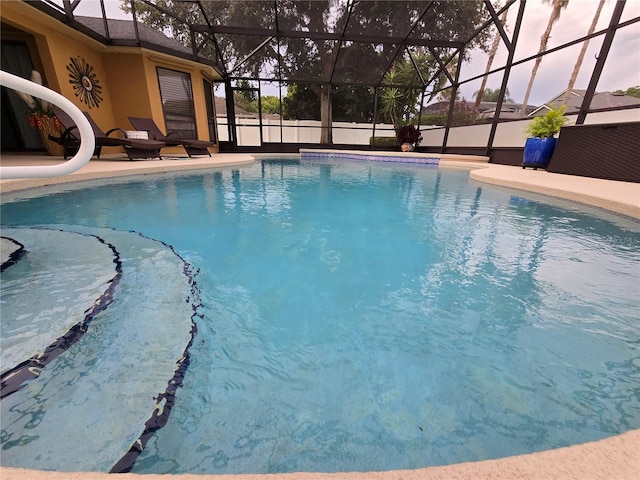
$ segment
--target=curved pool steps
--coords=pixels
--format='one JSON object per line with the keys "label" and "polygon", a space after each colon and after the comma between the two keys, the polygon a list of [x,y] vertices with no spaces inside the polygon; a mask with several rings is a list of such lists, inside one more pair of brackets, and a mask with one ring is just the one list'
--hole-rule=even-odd
{"label": "curved pool steps", "polygon": [[[4,398],[23,386],[24,382],[37,377],[43,367],[67,349],[81,337],[97,311],[110,302],[110,290],[119,276],[117,254],[112,247],[94,236],[65,231],[55,228],[8,228],[2,229],[23,247],[22,260],[11,269],[3,273],[0,296],[3,307],[2,335],[0,339],[2,370],[0,398]],[[73,251],[69,251],[69,245],[74,245]]]}
{"label": "curved pool steps", "polygon": [[[43,237],[36,243],[34,232],[12,235],[25,241],[30,257],[38,252],[58,265],[77,262],[79,242],[70,242],[68,236],[83,238],[82,244],[95,237],[114,248],[123,272],[115,288],[112,302],[97,309],[81,338],[39,372],[37,376],[0,403],[6,439],[3,443],[3,466],[32,466],[57,470],[96,469],[107,471],[118,464],[122,471],[129,470],[137,458],[136,449],[167,420],[176,390],[181,384],[189,359],[188,349],[195,333],[195,318],[199,304],[199,295],[190,266],[167,245],[145,237],[137,233],[75,226],[55,227],[61,230],[41,230],[39,236],[57,240],[49,243]],[[113,255],[104,256],[91,246],[95,265],[91,274],[84,276],[84,287],[76,290],[91,299],[101,296],[114,273]],[[45,323],[56,325],[67,322],[68,309],[54,309]],[[39,264],[32,270],[53,280],[55,275]],[[84,317],[88,310],[74,307],[73,318]],[[50,331],[49,343],[56,343],[57,326]],[[67,296],[63,300],[75,307],[83,303]],[[53,289],[62,296],[69,285],[59,285]],[[24,273],[18,270],[22,263],[29,267],[28,262],[19,262],[14,276]],[[45,295],[41,302],[51,301],[53,295]],[[57,255],[50,253],[52,243],[56,246]],[[3,272],[3,294],[6,286]],[[34,278],[24,280],[32,285]],[[62,315],[54,319],[56,311]]]}

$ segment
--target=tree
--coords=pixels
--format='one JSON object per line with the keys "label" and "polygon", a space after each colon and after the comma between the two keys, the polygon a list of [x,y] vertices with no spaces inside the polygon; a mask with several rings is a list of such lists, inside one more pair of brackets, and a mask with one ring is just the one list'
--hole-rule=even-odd
{"label": "tree", "polygon": [[[560,18],[562,10],[564,10],[568,5],[568,0],[543,0],[544,3],[552,2],[552,9],[545,32],[542,34],[538,55],[539,55],[545,52],[551,33],[552,28],[555,22]],[[527,88],[522,105],[521,116],[525,116],[526,109],[535,78],[539,67],[542,60],[542,56],[538,56],[535,61]]]}
{"label": "tree", "polygon": [[[589,38],[583,44],[572,73],[566,90],[562,100],[561,105],[567,105],[571,92],[574,87],[580,69],[589,44]],[[605,0],[600,0],[589,29],[587,35],[591,35],[595,30],[600,14],[605,3]]]}
{"label": "tree", "polygon": [[[352,122],[371,122],[373,118],[374,104],[374,98],[371,89],[365,87],[339,86],[332,89],[331,99],[333,116],[337,121]],[[290,84],[287,88],[287,94],[283,101],[283,119],[317,119],[320,111],[320,99],[307,84]]]}
{"label": "tree", "polygon": [[294,83],[287,86],[287,96],[282,100],[283,114],[283,118],[288,120],[290,119],[311,120],[319,118],[320,108],[320,98],[311,90],[307,84],[298,84]]}
{"label": "tree", "polygon": [[255,101],[256,105],[254,106],[251,100],[247,99],[247,97],[240,92],[235,91],[234,94],[234,102],[235,106],[248,112],[257,112],[257,100]]}
{"label": "tree", "polygon": [[[481,98],[485,101],[490,102],[497,102],[500,94],[500,89],[485,88],[483,92],[479,91],[474,92],[473,97],[476,98],[476,109],[478,105],[477,98]],[[510,96],[509,88],[505,88],[505,93],[504,102],[515,102]]]}
{"label": "tree", "polygon": [[638,98],[640,98],[640,86],[633,86],[635,87],[630,87],[625,90],[625,91],[618,89],[620,90],[615,90],[615,93],[618,93],[627,95],[632,96]]}
{"label": "tree", "polygon": [[[438,93],[437,97],[436,97],[438,101],[443,102],[449,102],[451,99],[453,88],[448,88]],[[456,101],[460,101],[462,100],[460,92],[460,90],[456,90],[456,94],[455,99]]]}
{"label": "tree", "polygon": [[238,107],[246,111],[251,112],[258,112],[257,95],[256,91],[251,89],[250,83],[246,80],[242,80],[238,82],[237,87],[243,90],[234,91],[234,104]]}
{"label": "tree", "polygon": [[[482,80],[481,85],[478,91],[480,95],[477,95],[476,100],[475,107],[479,108],[480,104],[482,101],[486,92],[486,83],[488,78],[488,74],[491,69],[492,64],[497,52],[501,39],[500,31],[496,31],[485,69],[485,73]],[[504,11],[500,19],[501,24],[506,27],[506,21],[508,12],[508,8],[504,10]],[[496,100],[489,100],[492,101],[497,101],[497,97]]]}
{"label": "tree", "polygon": [[[382,89],[380,96],[381,106],[381,112],[385,120],[389,121],[395,126],[396,130],[410,122],[417,112],[416,103],[421,90],[391,86]],[[402,84],[405,85],[411,84],[418,75],[413,66],[408,62],[401,61],[396,63],[385,75],[384,83],[390,85]]]}
{"label": "tree", "polygon": [[373,121],[374,108],[374,92],[372,88],[359,86],[338,86],[333,88],[332,93],[332,105],[333,121],[351,122],[369,123]]}
{"label": "tree", "polygon": [[[426,8],[422,3],[399,3],[391,0],[371,2],[361,2],[338,0],[314,1],[277,0],[273,2],[259,1],[224,0],[201,2],[186,2],[175,0],[155,0],[153,4],[136,0],[137,19],[142,22],[172,37],[186,45],[192,45],[189,24],[207,26],[203,12],[212,24],[227,26],[250,26],[255,29],[275,30],[274,18],[278,15],[280,31],[337,32],[348,20],[351,31],[364,32],[368,35],[382,37],[397,36],[402,32],[406,32],[414,25],[429,32],[429,38],[468,38],[485,19],[484,3],[480,0],[460,2],[434,2],[428,9],[428,19],[420,19]],[[203,42],[207,37],[205,33],[197,33],[195,40],[198,45],[206,45],[198,53],[220,61],[237,76],[264,77],[278,78],[278,71],[283,81],[296,82],[302,79],[314,79],[307,88],[320,99],[321,143],[331,143],[332,102],[330,93],[335,93],[331,87],[333,69],[336,64],[336,53],[341,69],[341,83],[361,82],[376,60],[391,58],[397,50],[397,45],[356,42],[326,41],[317,39],[281,36],[278,41],[247,35],[216,35],[217,51],[211,42]],[[484,48],[488,37],[482,30],[464,50],[469,53],[476,45]],[[121,0],[122,10],[131,11],[129,0]],[[402,9],[403,15],[398,15],[398,8]]]}
{"label": "tree", "polygon": [[240,93],[248,102],[252,102],[257,101],[257,94],[255,90],[251,89],[251,86],[248,80],[243,79],[238,82],[237,88],[243,89]]}
{"label": "tree", "polygon": [[[261,105],[263,114],[280,114],[280,102],[279,97],[273,95],[261,96]],[[257,100],[253,103],[257,112]]]}
{"label": "tree", "polygon": [[[384,121],[389,121],[394,125],[396,130],[405,125],[417,122],[417,117],[420,107],[419,103],[424,87],[421,77],[425,79],[431,79],[434,86],[433,90],[439,89],[446,81],[445,71],[438,72],[438,62],[428,51],[421,49],[413,53],[411,59],[399,58],[386,73],[383,82],[384,87],[380,95],[381,113]],[[458,63],[450,61],[450,68],[454,68]],[[449,59],[445,57],[442,63],[447,63]]]}

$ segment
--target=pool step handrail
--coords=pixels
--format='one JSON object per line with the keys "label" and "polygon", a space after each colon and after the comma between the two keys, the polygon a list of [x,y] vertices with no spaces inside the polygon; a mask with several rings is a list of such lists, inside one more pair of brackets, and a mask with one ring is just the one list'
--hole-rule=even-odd
{"label": "pool step handrail", "polygon": [[78,129],[81,142],[77,153],[70,159],[63,163],[44,166],[0,166],[0,179],[37,178],[64,176],[78,170],[88,163],[95,149],[95,138],[90,124],[82,112],[70,101],[55,91],[26,79],[0,70],[0,85],[29,94],[35,97],[43,99],[61,108],[72,118]]}

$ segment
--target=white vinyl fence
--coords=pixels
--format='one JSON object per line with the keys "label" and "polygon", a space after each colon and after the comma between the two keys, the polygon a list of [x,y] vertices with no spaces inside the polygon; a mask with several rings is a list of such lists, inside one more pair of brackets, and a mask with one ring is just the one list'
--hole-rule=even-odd
{"label": "white vinyl fence", "polygon": [[[320,121],[306,120],[284,120],[265,118],[262,122],[263,142],[268,143],[288,143],[319,144],[321,136]],[[447,146],[468,147],[482,147],[486,146],[490,130],[490,124],[455,127],[450,129]],[[334,144],[368,145],[373,132],[373,125],[342,122],[333,122],[333,140]],[[493,147],[524,147],[526,137],[524,130],[530,119],[499,123],[493,143]],[[640,108],[588,114],[585,124],[593,124],[632,122],[640,121]],[[257,118],[241,118],[237,127],[238,144],[242,146],[260,146],[260,126]],[[421,146],[441,146],[445,131],[442,127],[422,125],[421,130],[423,138]],[[217,117],[219,141],[229,141],[226,116]],[[395,137],[393,126],[388,124],[376,124],[375,137]],[[570,125],[575,123],[576,115],[568,116]],[[280,128],[282,123],[282,139]]]}

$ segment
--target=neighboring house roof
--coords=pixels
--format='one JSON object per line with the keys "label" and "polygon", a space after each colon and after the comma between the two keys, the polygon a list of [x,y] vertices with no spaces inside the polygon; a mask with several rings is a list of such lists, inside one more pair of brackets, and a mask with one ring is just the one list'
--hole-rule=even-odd
{"label": "neighboring house roof", "polygon": [[439,101],[427,106],[422,109],[422,114],[428,114],[441,113],[448,110],[449,106],[449,101]]}
{"label": "neighboring house roof", "polygon": [[215,111],[217,116],[226,116],[226,99],[218,96],[214,96],[214,105]]}
{"label": "neighboring house roof", "polygon": [[[523,107],[521,103],[502,103],[499,119],[512,119],[521,118],[522,114],[521,113]],[[496,106],[497,102],[481,102],[481,106],[480,110],[482,118],[492,118],[495,114]],[[525,109],[525,115],[527,115],[535,110],[537,108],[532,105],[527,105]]]}
{"label": "neighboring house roof", "polygon": [[[217,116],[227,116],[226,100],[224,97],[214,96],[215,111]],[[235,113],[237,118],[257,118],[257,113],[247,111],[235,105]]]}
{"label": "neighboring house roof", "polygon": [[[214,98],[216,116],[227,116],[226,100],[222,97],[216,96]],[[258,112],[250,112],[245,110],[241,108],[236,105],[234,110],[236,118],[258,118]],[[263,119],[267,118],[276,119],[280,118],[278,114],[263,114],[262,117]]]}
{"label": "neighboring house roof", "polygon": [[[570,104],[572,99],[579,99],[580,103],[586,93],[586,89],[572,89],[570,94],[570,98],[569,102]],[[544,104],[553,105],[557,105],[561,104],[566,90],[564,90],[553,98],[546,102]]]}
{"label": "neighboring house roof", "polygon": [[[502,103],[500,118],[519,118],[522,107],[522,103]],[[439,114],[447,112],[449,107],[449,101],[440,101],[426,107],[422,110],[422,114]],[[490,118],[494,115],[497,102],[480,102],[478,109],[482,118]],[[526,110],[527,114],[535,110],[536,106],[528,105]],[[475,102],[467,101],[468,104],[475,105]]]}
{"label": "neighboring house roof", "polygon": [[[592,99],[590,107],[593,110],[626,106],[640,105],[640,98],[633,97],[625,94],[610,92],[605,92],[595,93]],[[586,90],[573,89],[568,99],[566,114],[577,114],[582,104]],[[531,117],[543,115],[552,108],[556,108],[562,104],[565,90],[540,106],[529,115]]]}
{"label": "neighboring house roof", "polygon": [[638,98],[620,93],[610,92],[603,92],[593,96],[590,108],[593,109],[599,109],[617,107],[636,105],[640,105],[640,98]]}

